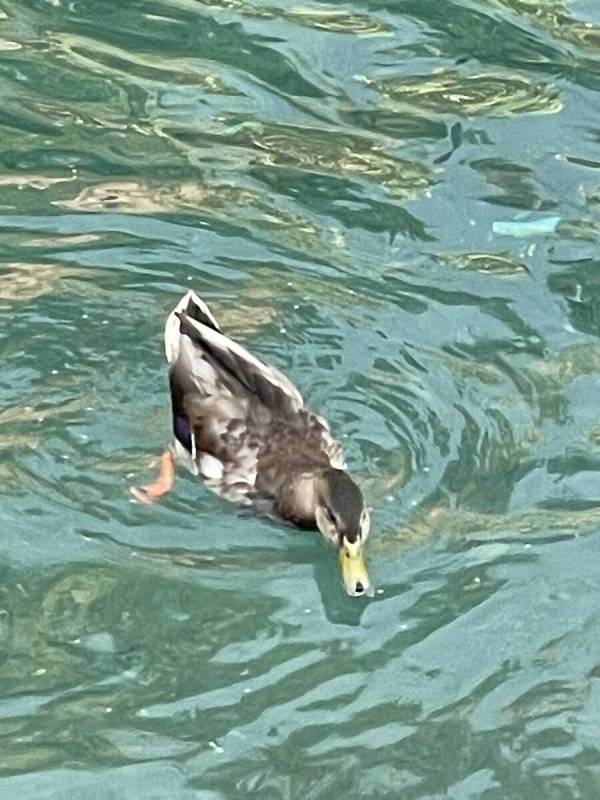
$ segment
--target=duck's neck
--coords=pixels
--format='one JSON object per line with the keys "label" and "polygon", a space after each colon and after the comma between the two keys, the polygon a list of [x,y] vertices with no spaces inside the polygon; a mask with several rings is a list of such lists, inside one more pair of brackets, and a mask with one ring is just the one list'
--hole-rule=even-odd
{"label": "duck's neck", "polygon": [[280,490],[276,509],[278,514],[286,520],[300,527],[316,528],[315,515],[315,510],[317,495],[317,476],[313,473],[302,472],[292,476],[284,483]]}

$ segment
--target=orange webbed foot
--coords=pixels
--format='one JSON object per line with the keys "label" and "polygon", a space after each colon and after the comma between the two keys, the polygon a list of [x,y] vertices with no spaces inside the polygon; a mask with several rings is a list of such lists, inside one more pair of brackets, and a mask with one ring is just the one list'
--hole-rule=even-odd
{"label": "orange webbed foot", "polygon": [[169,492],[173,487],[175,476],[175,466],[173,456],[168,450],[161,456],[160,465],[160,474],[156,481],[144,487],[130,487],[130,493],[138,502],[149,505],[155,502],[161,497]]}

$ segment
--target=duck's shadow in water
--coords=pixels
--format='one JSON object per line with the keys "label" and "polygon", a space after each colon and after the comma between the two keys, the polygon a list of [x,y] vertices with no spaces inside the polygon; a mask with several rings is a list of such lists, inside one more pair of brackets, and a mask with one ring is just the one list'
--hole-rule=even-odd
{"label": "duck's shadow in water", "polygon": [[[369,604],[375,602],[376,597],[352,597],[347,594],[343,585],[340,568],[337,562],[338,555],[336,550],[322,540],[317,531],[301,532],[290,525],[268,518],[262,519],[280,531],[282,527],[289,530],[290,542],[283,552],[288,554],[285,559],[291,564],[312,565],[315,583],[321,596],[324,612],[328,620],[334,624],[359,625],[362,615]],[[277,554],[281,557],[280,549]]]}
{"label": "duck's shadow in water", "polygon": [[339,573],[339,569],[336,563],[336,553],[321,554],[315,559],[314,570],[314,578],[322,600],[325,615],[331,623],[355,626],[360,626],[362,616],[369,604],[375,602],[376,598],[364,596],[352,597],[347,594],[343,586]]}
{"label": "duck's shadow in water", "polygon": [[337,552],[322,542],[315,538],[315,540],[290,543],[287,558],[290,564],[303,565],[312,565],[314,581],[320,595],[324,613],[330,623],[356,626],[360,625],[362,616],[369,604],[383,598],[376,597],[352,597],[347,594],[343,585],[339,566],[337,562]]}

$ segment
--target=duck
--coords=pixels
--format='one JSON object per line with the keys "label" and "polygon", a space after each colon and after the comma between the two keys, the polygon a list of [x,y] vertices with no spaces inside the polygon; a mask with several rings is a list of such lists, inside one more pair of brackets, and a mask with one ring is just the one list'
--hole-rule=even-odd
{"label": "duck", "polygon": [[344,454],[327,421],[307,407],[299,390],[285,374],[251,354],[246,348],[223,333],[209,306],[193,291],[186,292],[166,319],[164,338],[172,411],[172,436],[160,458],[160,471],[154,483],[130,490],[136,501],[152,504],[173,488],[177,466],[184,467],[215,493],[238,506],[271,517],[301,530],[317,530],[330,545],[337,549],[343,584],[349,596],[372,596],[373,591],[363,555],[370,528],[370,518],[361,490],[347,470]]}

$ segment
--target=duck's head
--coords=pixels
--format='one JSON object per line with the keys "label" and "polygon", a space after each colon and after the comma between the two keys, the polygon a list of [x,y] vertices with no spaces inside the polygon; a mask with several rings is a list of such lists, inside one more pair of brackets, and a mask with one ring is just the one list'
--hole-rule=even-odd
{"label": "duck's head", "polygon": [[317,482],[315,502],[315,520],[322,535],[337,546],[344,584],[349,596],[372,595],[371,585],[363,557],[363,546],[369,534],[370,521],[361,491],[347,473],[342,470],[330,468],[321,473]]}

